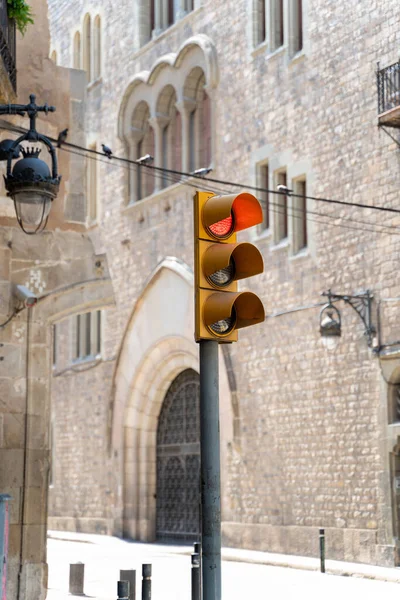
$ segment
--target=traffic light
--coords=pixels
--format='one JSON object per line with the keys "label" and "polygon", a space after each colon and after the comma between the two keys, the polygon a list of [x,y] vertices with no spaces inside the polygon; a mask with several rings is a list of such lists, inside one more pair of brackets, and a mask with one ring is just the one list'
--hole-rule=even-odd
{"label": "traffic light", "polygon": [[198,191],[194,198],[195,271],[195,340],[215,340],[221,342],[233,342],[238,340],[238,329],[262,322],[265,318],[264,308],[258,296],[250,292],[237,292],[237,280],[263,273],[263,261],[260,251],[253,245],[246,242],[236,243],[236,232],[245,229],[262,222],[262,211],[260,203],[254,196],[246,192],[235,195],[217,196],[210,192]]}

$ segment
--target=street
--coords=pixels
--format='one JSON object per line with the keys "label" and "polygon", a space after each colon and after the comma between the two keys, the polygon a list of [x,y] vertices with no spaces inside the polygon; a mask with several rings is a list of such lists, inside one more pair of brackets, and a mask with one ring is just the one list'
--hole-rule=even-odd
{"label": "street", "polygon": [[[119,569],[136,569],[137,584],[136,599],[140,598],[141,563],[151,563],[153,568],[152,600],[190,600],[190,547],[134,543],[106,536],[75,534],[60,532],[51,532],[48,543],[49,583],[48,600],[60,600],[68,597],[69,563],[82,561],[85,565],[85,584],[84,591],[86,596],[102,600],[116,599],[117,581],[119,577]],[[358,597],[374,600],[380,595],[388,599],[399,597],[400,585],[395,583],[356,577],[346,577],[304,570],[228,561],[223,561],[222,566],[222,600],[239,600],[250,597],[254,600],[292,600],[302,598],[309,600],[348,600]]]}

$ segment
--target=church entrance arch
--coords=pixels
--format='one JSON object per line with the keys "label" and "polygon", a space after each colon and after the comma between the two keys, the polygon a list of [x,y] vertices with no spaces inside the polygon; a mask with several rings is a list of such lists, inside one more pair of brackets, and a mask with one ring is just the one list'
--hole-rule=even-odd
{"label": "church entrance arch", "polygon": [[167,392],[158,418],[157,437],[157,459],[156,532],[157,539],[170,539],[193,540],[198,538],[199,530],[200,482],[200,436],[199,403],[199,375],[193,369],[186,369],[175,378]]}

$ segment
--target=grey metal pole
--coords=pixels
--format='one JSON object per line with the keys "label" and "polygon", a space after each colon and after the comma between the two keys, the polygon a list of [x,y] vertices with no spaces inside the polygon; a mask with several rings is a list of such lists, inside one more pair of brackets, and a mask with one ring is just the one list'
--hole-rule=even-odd
{"label": "grey metal pole", "polygon": [[218,341],[200,340],[200,409],[201,443],[201,511],[202,533],[201,543],[202,551],[201,559],[202,573],[202,590],[203,600],[221,600],[221,510],[220,487],[220,449],[219,426],[219,383],[218,360]]}

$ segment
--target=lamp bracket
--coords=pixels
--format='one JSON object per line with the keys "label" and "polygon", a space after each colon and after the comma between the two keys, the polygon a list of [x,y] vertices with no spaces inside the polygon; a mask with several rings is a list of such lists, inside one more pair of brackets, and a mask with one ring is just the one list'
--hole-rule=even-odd
{"label": "lamp bracket", "polygon": [[357,313],[364,325],[366,335],[368,342],[368,346],[372,347],[373,343],[373,337],[376,332],[376,328],[372,325],[372,304],[373,296],[369,289],[363,293],[352,295],[342,295],[333,293],[330,289],[327,291],[322,293],[322,295],[327,297],[330,304],[341,301],[351,306],[356,313]]}

